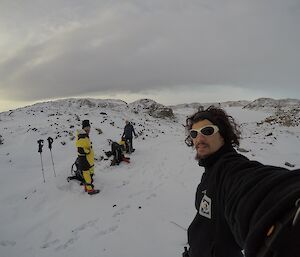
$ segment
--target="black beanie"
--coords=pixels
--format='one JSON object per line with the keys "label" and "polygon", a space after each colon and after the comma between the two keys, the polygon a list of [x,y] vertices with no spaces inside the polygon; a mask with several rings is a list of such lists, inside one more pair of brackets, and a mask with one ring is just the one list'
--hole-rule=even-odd
{"label": "black beanie", "polygon": [[82,123],[82,128],[89,127],[90,127],[90,125],[89,120],[83,120]]}

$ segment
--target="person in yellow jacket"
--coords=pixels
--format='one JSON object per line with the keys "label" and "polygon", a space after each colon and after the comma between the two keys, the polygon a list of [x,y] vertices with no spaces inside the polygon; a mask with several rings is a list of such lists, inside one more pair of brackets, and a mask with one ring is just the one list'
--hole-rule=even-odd
{"label": "person in yellow jacket", "polygon": [[89,120],[83,120],[82,125],[82,129],[78,130],[77,133],[77,137],[76,144],[78,156],[79,165],[79,169],[83,172],[82,173],[84,179],[84,183],[85,191],[90,195],[99,193],[101,191],[99,190],[94,189],[93,180],[92,178],[94,174],[94,151],[92,147],[92,143],[89,137],[90,130],[91,126],[90,125]]}
{"label": "person in yellow jacket", "polygon": [[119,146],[120,145],[123,152],[127,152],[125,138],[123,137],[121,137],[121,141],[119,142]]}

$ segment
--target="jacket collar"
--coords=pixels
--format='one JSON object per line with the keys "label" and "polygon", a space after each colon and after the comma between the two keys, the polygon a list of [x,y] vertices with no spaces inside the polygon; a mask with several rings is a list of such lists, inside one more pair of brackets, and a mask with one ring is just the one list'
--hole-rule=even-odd
{"label": "jacket collar", "polygon": [[78,135],[83,135],[88,133],[83,129],[78,129],[78,132],[77,130]]}
{"label": "jacket collar", "polygon": [[89,139],[89,136],[85,130],[84,129],[80,129],[76,131],[78,132],[77,133],[78,139],[83,138],[84,138],[88,137]]}
{"label": "jacket collar", "polygon": [[217,160],[221,158],[221,156],[229,152],[236,152],[236,150],[231,146],[233,145],[228,144],[224,144],[219,150],[206,158],[202,159],[199,160],[198,163],[199,166],[202,166],[206,168],[211,166],[215,164],[217,161]]}

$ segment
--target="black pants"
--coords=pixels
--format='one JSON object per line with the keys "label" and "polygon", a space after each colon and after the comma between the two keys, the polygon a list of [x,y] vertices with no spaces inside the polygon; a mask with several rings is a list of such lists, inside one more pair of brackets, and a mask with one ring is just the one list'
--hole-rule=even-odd
{"label": "black pants", "polygon": [[121,147],[118,143],[114,142],[113,142],[111,146],[111,150],[112,154],[114,157],[114,162],[115,164],[119,164],[122,160],[123,159],[123,155]]}
{"label": "black pants", "polygon": [[113,154],[115,160],[118,165],[122,160],[123,158],[122,150],[121,149],[117,149]]}
{"label": "black pants", "polygon": [[78,164],[78,169],[82,171],[85,171],[90,169],[91,167],[91,166],[87,160],[86,156],[78,156],[77,160]]}
{"label": "black pants", "polygon": [[129,153],[133,152],[133,150],[132,137],[130,138],[125,138],[126,150],[127,153]]}

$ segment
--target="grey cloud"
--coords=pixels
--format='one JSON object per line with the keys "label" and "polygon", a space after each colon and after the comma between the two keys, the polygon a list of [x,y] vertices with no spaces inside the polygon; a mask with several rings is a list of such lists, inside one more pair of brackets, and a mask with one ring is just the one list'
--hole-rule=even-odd
{"label": "grey cloud", "polygon": [[[69,11],[68,22],[62,24],[62,29],[45,40],[32,45],[24,45],[23,50],[0,65],[0,89],[6,89],[6,94],[19,99],[34,100],[42,98],[61,97],[86,93],[105,92],[142,92],[146,90],[157,90],[161,88],[174,88],[184,85],[233,85],[250,89],[269,89],[271,93],[291,90],[291,95],[296,93],[300,96],[299,88],[300,76],[299,70],[300,62],[300,35],[297,30],[300,21],[299,8],[295,1],[289,0],[283,2],[278,0],[271,1],[238,1],[234,0],[222,1],[173,1],[152,1],[148,3],[140,1],[128,1],[124,3],[119,1],[103,2],[100,7],[92,1],[93,5],[92,11],[78,4]],[[65,7],[68,11],[69,2],[64,0]],[[73,28],[71,21],[77,21],[77,25]],[[78,10],[85,10],[80,18]],[[53,7],[60,3],[54,1]],[[33,20],[38,21],[39,15]]]}

